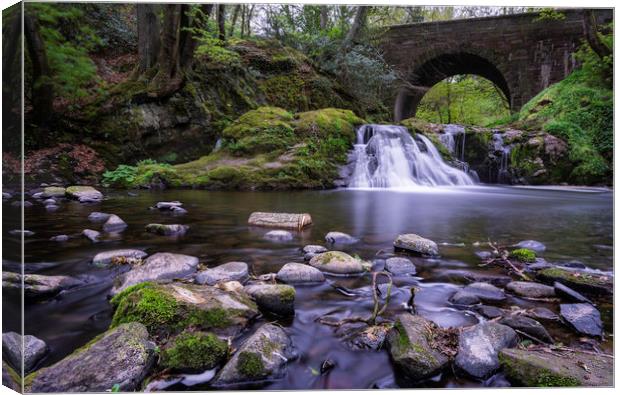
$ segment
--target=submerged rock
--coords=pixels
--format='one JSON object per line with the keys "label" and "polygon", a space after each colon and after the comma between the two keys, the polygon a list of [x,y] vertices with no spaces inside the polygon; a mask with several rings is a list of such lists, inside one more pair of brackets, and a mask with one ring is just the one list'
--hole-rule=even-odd
{"label": "submerged rock", "polygon": [[117,384],[119,391],[134,391],[139,389],[142,382],[155,362],[155,344],[149,341],[149,335],[146,328],[141,324],[133,322],[111,329],[55,364],[33,373],[26,379],[28,392],[104,392],[109,391]]}
{"label": "submerged rock", "polygon": [[613,370],[609,367],[613,363],[612,359],[601,356],[583,353],[576,350],[567,353],[563,352],[561,356],[556,354],[537,350],[525,350],[514,348],[510,348],[500,351],[499,358],[505,375],[512,383],[527,387],[575,387],[579,386],[590,387],[613,386]]}
{"label": "submerged rock", "polygon": [[288,285],[274,284],[252,284],[244,287],[245,292],[253,298],[261,310],[278,315],[283,316],[294,315],[295,311],[294,306],[296,292],[294,287]]}
{"label": "submerged rock", "polygon": [[167,343],[165,348],[162,350],[160,366],[175,371],[189,371],[202,372],[216,367],[225,361],[228,353],[228,344],[211,333],[201,332],[191,332],[187,331],[180,334]]}
{"label": "submerged rock", "polygon": [[290,229],[301,229],[312,224],[312,219],[310,215],[306,213],[302,214],[278,213],[260,212],[252,212],[248,220],[249,225],[257,226],[272,227]]}
{"label": "submerged rock", "polygon": [[396,317],[396,321],[394,327],[388,334],[387,338],[389,347],[388,348],[390,354],[395,364],[404,374],[406,378],[413,381],[417,381],[432,377],[439,373],[449,365],[449,357],[432,347],[429,339],[432,339],[434,324],[420,316],[414,316],[410,314],[401,314]]}
{"label": "submerged rock", "polygon": [[477,303],[480,301],[491,303],[504,301],[507,298],[502,290],[488,283],[476,282],[466,286],[453,295],[451,299],[452,302],[457,304],[468,305]]}
{"label": "submerged rock", "polygon": [[358,274],[363,273],[368,270],[369,266],[360,259],[351,257],[350,255],[340,251],[331,251],[322,253],[315,256],[310,260],[309,264],[323,272],[334,274],[345,275]]}
{"label": "submerged rock", "polygon": [[181,283],[159,284],[151,282],[145,282],[133,286],[112,298],[110,302],[115,309],[111,326],[115,326],[122,323],[135,321],[144,324],[152,335],[168,336],[176,334],[189,327],[196,330],[213,332],[218,335],[229,336],[235,336],[248,325],[249,321],[258,316],[258,310],[256,304],[242,291],[227,291],[217,287]]}
{"label": "submerged rock", "polygon": [[502,318],[498,323],[505,325],[529,335],[546,343],[553,344],[554,340],[543,326],[537,321],[531,318],[524,316],[515,314]]}
{"label": "submerged rock", "polygon": [[395,249],[399,250],[403,250],[417,254],[425,256],[436,256],[439,254],[437,245],[434,241],[427,239],[415,234],[403,234],[398,236],[394,242]]}
{"label": "submerged rock", "polygon": [[190,227],[188,225],[174,224],[148,224],[145,228],[147,232],[165,236],[175,236],[184,235]]}
{"label": "submerged rock", "polygon": [[[54,276],[50,276],[34,274],[25,274],[23,277],[24,285],[23,289],[25,297],[50,297],[55,295],[64,290],[76,287],[85,283],[83,281],[72,277],[58,275]],[[22,290],[22,274],[3,271],[2,276],[2,285],[4,289]]]}
{"label": "submerged rock", "polygon": [[586,335],[602,337],[603,325],[601,320],[600,313],[595,307],[588,303],[579,303],[577,304],[564,304],[560,305],[560,316],[567,322],[578,332]]}
{"label": "submerged rock", "polygon": [[293,235],[291,232],[283,230],[274,230],[266,233],[264,236],[265,239],[273,241],[289,241],[293,239]]}
{"label": "submerged rock", "polygon": [[244,262],[229,262],[219,266],[202,271],[197,274],[194,281],[199,284],[215,285],[216,283],[234,281],[244,282],[248,280],[249,276],[248,265]]}
{"label": "submerged rock", "polygon": [[101,212],[91,212],[88,217],[88,219],[92,222],[104,222],[108,220],[112,214],[105,213]]}
{"label": "submerged rock", "polygon": [[69,236],[67,235],[58,235],[50,238],[50,242],[51,241],[63,242],[69,240]]}
{"label": "submerged rock", "polygon": [[23,343],[23,351],[24,371],[26,374],[33,370],[38,362],[48,353],[48,347],[44,341],[32,335],[27,335],[23,336],[14,332],[2,333],[2,343],[3,357],[16,369],[21,371],[22,357],[22,341]]}
{"label": "submerged rock", "polygon": [[120,232],[122,231],[128,226],[121,218],[114,214],[113,214],[109,216],[109,217],[103,225],[103,231],[111,233],[116,232]]}
{"label": "submerged rock", "polygon": [[241,383],[278,379],[284,376],[287,362],[295,358],[296,353],[291,340],[281,327],[271,324],[264,324],[250,337],[244,342],[233,356],[220,371],[210,384],[216,386],[223,386]]}
{"label": "submerged rock", "polygon": [[181,254],[165,253],[156,253],[145,260],[143,264],[132,268],[130,271],[120,275],[115,281],[111,293],[113,295],[117,294],[128,287],[142,282],[160,280],[169,280],[183,278],[195,272],[199,262],[198,258],[191,256]]}
{"label": "submerged rock", "polygon": [[20,236],[22,235],[25,237],[29,237],[35,235],[35,233],[29,230],[22,230],[16,229],[18,230],[13,230],[9,231],[9,234],[16,236]]}
{"label": "submerged rock", "polygon": [[75,199],[82,203],[94,202],[98,202],[102,200],[103,196],[101,192],[92,187],[88,186],[71,186],[66,189],[66,195],[71,198]]}
{"label": "submerged rock", "polygon": [[540,253],[545,251],[546,250],[546,246],[542,243],[534,240],[524,240],[514,245],[514,247],[527,249],[537,252],[535,253]]}
{"label": "submerged rock", "polygon": [[115,250],[107,251],[99,253],[93,258],[92,263],[97,266],[102,266],[102,267],[110,265],[112,263],[130,263],[141,260],[147,256],[148,254],[141,250],[133,249],[121,249]]}
{"label": "submerged rock", "polygon": [[342,232],[338,232],[334,231],[335,232],[330,232],[326,234],[325,239],[328,243],[337,244],[353,244],[355,243],[359,240],[347,234]]}
{"label": "submerged rock", "polygon": [[512,281],[512,278],[506,275],[490,273],[483,271],[466,270],[456,269],[446,269],[448,270],[443,270],[434,278],[438,281],[462,284],[465,284],[479,282],[489,283],[497,287],[503,287],[507,284]]}
{"label": "submerged rock", "polygon": [[82,231],[82,235],[83,235],[87,238],[93,242],[97,242],[100,235],[100,232],[94,230],[88,229],[86,229]]}
{"label": "submerged rock", "polygon": [[499,351],[505,348],[514,347],[517,343],[517,335],[513,329],[507,326],[492,322],[484,322],[469,328],[462,331],[459,337],[459,344],[458,353],[455,360],[455,364],[457,367],[471,376],[480,379],[489,377],[493,373],[500,367],[498,356]]}
{"label": "submerged rock", "polygon": [[325,281],[323,273],[319,270],[309,265],[291,262],[284,265],[278,272],[276,276],[277,280],[287,283],[293,284],[306,283],[321,282]]}
{"label": "submerged rock", "polygon": [[539,270],[535,276],[544,282],[553,283],[558,282],[578,291],[595,295],[613,295],[613,277],[609,275],[590,271],[555,267]]}
{"label": "submerged rock", "polygon": [[184,204],[179,201],[171,201],[169,202],[158,202],[155,207],[160,210],[172,210],[175,208],[179,208]]}
{"label": "submerged rock", "polygon": [[416,267],[409,259],[400,257],[393,257],[386,260],[385,265],[386,270],[395,275],[414,275],[416,272]]}
{"label": "submerged rock", "polygon": [[555,297],[555,292],[554,288],[543,284],[533,282],[519,281],[514,281],[506,285],[506,289],[511,292],[519,296],[531,298],[550,298]]}

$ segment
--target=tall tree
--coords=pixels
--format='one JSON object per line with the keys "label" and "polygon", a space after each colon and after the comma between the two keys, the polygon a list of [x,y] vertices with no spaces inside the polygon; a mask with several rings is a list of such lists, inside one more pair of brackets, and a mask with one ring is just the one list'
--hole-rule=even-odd
{"label": "tall tree", "polygon": [[326,30],[328,26],[329,18],[329,12],[328,7],[329,6],[324,5],[320,6],[320,29],[322,30]]}
{"label": "tall tree", "polygon": [[359,40],[360,35],[366,23],[366,19],[369,11],[372,8],[368,6],[358,6],[356,10],[355,16],[352,24],[344,40],[343,44],[343,48],[346,48],[352,45]]}
{"label": "tall tree", "polygon": [[54,93],[52,82],[52,73],[49,65],[46,48],[40,33],[40,28],[37,19],[28,12],[24,12],[24,33],[26,44],[32,67],[32,83],[31,100],[33,108],[33,119],[36,124],[44,128],[46,127],[46,122],[51,118]]}
{"label": "tall tree", "polygon": [[160,26],[159,19],[157,15],[158,8],[158,4],[150,4],[140,3],[136,5],[137,13],[138,47],[139,64],[135,71],[138,75],[155,66],[160,46]]}
{"label": "tall tree", "polygon": [[237,4],[234,9],[233,13],[230,27],[228,35],[232,37],[234,33],[238,16],[241,8],[241,4]]}
{"label": "tall tree", "polygon": [[216,16],[218,27],[218,36],[221,41],[225,41],[226,37],[225,26],[225,5],[223,4],[218,4],[217,9]]}

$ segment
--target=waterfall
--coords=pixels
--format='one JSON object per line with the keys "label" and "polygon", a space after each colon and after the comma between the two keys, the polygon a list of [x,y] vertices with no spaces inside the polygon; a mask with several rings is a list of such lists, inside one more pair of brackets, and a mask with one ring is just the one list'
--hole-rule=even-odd
{"label": "waterfall", "polygon": [[437,149],[428,138],[419,133],[414,140],[405,127],[390,125],[364,125],[357,130],[357,141],[354,147],[355,167],[347,185],[353,188],[403,188],[420,186],[459,185],[473,185],[474,183],[468,174],[445,163]]}
{"label": "waterfall", "polygon": [[496,183],[502,183],[505,181],[510,181],[510,176],[509,167],[511,147],[504,145],[503,138],[501,133],[495,133],[493,136],[493,148],[495,152],[501,152],[501,157],[499,163]]}
{"label": "waterfall", "polygon": [[439,135],[440,142],[458,159],[464,163],[465,149],[465,129],[462,125],[449,124],[445,124],[444,127],[443,134]]}

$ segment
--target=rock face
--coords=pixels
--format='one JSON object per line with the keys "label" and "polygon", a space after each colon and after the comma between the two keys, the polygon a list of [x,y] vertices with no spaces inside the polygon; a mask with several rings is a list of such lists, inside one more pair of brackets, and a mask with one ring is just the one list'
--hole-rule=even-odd
{"label": "rock face", "polygon": [[136,285],[113,297],[110,301],[115,310],[112,320],[111,326],[133,321],[143,323],[153,335],[157,334],[165,336],[177,334],[189,326],[196,330],[213,332],[218,335],[229,336],[234,336],[247,326],[248,322],[258,316],[258,310],[256,304],[242,291],[228,291],[215,287],[201,285],[180,283],[160,284],[147,282]]}
{"label": "rock face", "polygon": [[94,202],[98,202],[102,200],[103,196],[101,192],[92,187],[88,186],[71,186],[66,189],[66,195],[71,198],[75,199],[82,203]]}
{"label": "rock face", "polygon": [[111,214],[106,221],[103,226],[103,230],[106,232],[120,232],[122,231],[128,226],[121,218],[114,214]]}
{"label": "rock face", "polygon": [[514,330],[507,326],[491,322],[485,322],[476,325],[461,332],[459,339],[459,344],[458,353],[455,360],[456,366],[471,376],[480,379],[488,377],[500,367],[498,356],[499,351],[505,348],[514,347],[517,343],[517,335]]}
{"label": "rock face", "polygon": [[538,253],[544,252],[546,250],[546,246],[542,243],[534,240],[523,240],[525,241],[521,241],[515,245],[515,247],[520,248],[525,248],[534,251]]}
{"label": "rock face", "polygon": [[229,262],[219,266],[199,272],[195,278],[195,282],[199,284],[215,285],[216,283],[234,281],[245,282],[249,277],[248,265],[244,262]]}
{"label": "rock face", "polygon": [[258,212],[253,212],[248,219],[248,224],[255,226],[272,227],[290,229],[301,229],[312,224],[312,219],[310,215],[306,213],[300,214],[280,213]]}
{"label": "rock face", "polygon": [[532,298],[550,298],[555,296],[555,292],[554,288],[546,285],[532,282],[519,281],[515,281],[506,285],[506,289],[511,292],[519,296],[527,297]]}
{"label": "rock face", "polygon": [[594,307],[587,303],[579,303],[575,304],[564,304],[560,305],[560,316],[573,327],[577,332],[591,336],[602,336],[603,327],[599,311]]}
{"label": "rock face", "polygon": [[139,283],[148,281],[177,279],[188,276],[196,271],[199,260],[195,257],[181,254],[165,253],[157,253],[147,258],[143,265],[134,267],[130,271],[119,276],[115,281],[111,294],[115,295],[128,287]]}
{"label": "rock face", "polygon": [[41,369],[30,376],[31,382],[27,388],[28,392],[102,392],[109,391],[118,384],[120,391],[134,391],[139,389],[142,381],[146,376],[153,365],[155,354],[155,344],[148,340],[149,335],[146,328],[141,324],[133,322],[122,325],[108,331],[87,345],[81,348],[57,363],[49,367]]}
{"label": "rock face", "polygon": [[525,316],[517,315],[512,315],[505,317],[499,321],[502,324],[532,336],[542,341],[551,344],[555,343],[553,339],[544,327],[537,321],[531,318]]}
{"label": "rock face", "polygon": [[467,305],[474,304],[482,301],[491,303],[504,301],[506,298],[504,292],[491,284],[479,282],[481,283],[472,283],[460,290],[452,296],[451,301],[456,304]]}
{"label": "rock face", "polygon": [[284,376],[287,362],[297,356],[291,340],[281,327],[270,324],[263,324],[251,337],[247,339],[210,384],[217,386],[224,386],[239,383],[261,381],[280,378]]}
{"label": "rock face", "polygon": [[429,336],[432,336],[432,330],[435,326],[431,322],[420,316],[415,316],[408,314],[402,314],[397,316],[394,328],[389,332],[387,338],[389,347],[388,349],[393,361],[409,380],[416,381],[431,377],[439,373],[449,365],[449,358],[437,350],[433,349],[429,342]]}
{"label": "rock face", "polygon": [[277,280],[281,281],[285,283],[293,284],[308,283],[321,282],[325,281],[323,273],[319,270],[309,265],[291,262],[284,265],[278,272],[276,276]]}
{"label": "rock face", "polygon": [[335,232],[330,232],[326,234],[325,238],[326,242],[334,244],[353,244],[355,243],[359,240],[347,234],[342,232],[338,232],[334,231]]}
{"label": "rock face", "polygon": [[292,286],[277,284],[253,284],[244,287],[245,292],[253,298],[261,310],[282,316],[294,315],[295,290]]}
{"label": "rock face", "polygon": [[368,267],[359,259],[354,258],[344,252],[336,251],[331,251],[322,253],[315,256],[310,260],[309,264],[323,272],[327,272],[333,274],[344,275],[359,274],[365,272]]}
{"label": "rock face", "polygon": [[48,186],[50,187],[45,187],[43,191],[41,196],[44,198],[64,197],[66,193],[66,191],[64,187],[60,187]]}
{"label": "rock face", "polygon": [[[37,298],[38,297],[50,297],[55,295],[64,290],[85,284],[82,280],[66,276],[51,276],[32,274],[25,274],[23,279],[24,283],[24,295],[27,297]],[[3,289],[22,290],[22,275],[5,271],[2,274],[2,285]]]}
{"label": "rock face", "polygon": [[148,224],[145,228],[147,232],[165,236],[177,236],[184,235],[190,227],[188,225],[174,224]]}
{"label": "rock face", "polygon": [[395,249],[400,250],[404,250],[408,252],[425,256],[434,256],[438,255],[438,249],[437,245],[434,241],[427,239],[415,234],[403,234],[398,236],[394,242]]}
{"label": "rock face", "polygon": [[416,268],[414,264],[408,259],[399,257],[395,257],[386,259],[385,266],[386,270],[395,275],[412,275],[416,273]]}
{"label": "rock face", "polygon": [[613,386],[613,371],[610,367],[613,361],[606,357],[583,353],[578,351],[571,351],[567,356],[564,352],[562,356],[547,352],[532,350],[525,350],[509,348],[501,351],[499,357],[504,373],[512,383],[527,387],[574,387],[579,386],[590,387]]}
{"label": "rock face", "polygon": [[20,371],[21,369],[22,357],[22,338],[24,352],[23,356],[25,373],[28,373],[33,370],[38,362],[48,353],[48,347],[44,341],[34,336],[30,335],[21,336],[20,334],[13,332],[2,333],[3,357],[16,369]]}
{"label": "rock face", "polygon": [[293,235],[291,232],[283,230],[274,230],[266,233],[264,236],[265,239],[273,241],[289,241],[293,239]]}
{"label": "rock face", "polygon": [[115,250],[98,253],[93,259],[92,263],[97,266],[104,267],[109,265],[112,263],[131,263],[135,261],[138,261],[146,257],[148,254],[141,250],[131,249],[118,249],[120,250]]}
{"label": "rock face", "polygon": [[575,270],[565,269],[558,267],[552,267],[538,271],[536,277],[544,282],[553,283],[558,282],[580,292],[596,295],[613,295],[613,276],[582,270]]}

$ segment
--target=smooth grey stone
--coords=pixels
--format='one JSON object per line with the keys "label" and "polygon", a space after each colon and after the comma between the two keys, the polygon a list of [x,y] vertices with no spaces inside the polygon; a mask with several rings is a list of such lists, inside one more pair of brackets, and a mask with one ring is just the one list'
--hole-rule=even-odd
{"label": "smooth grey stone", "polygon": [[291,284],[321,282],[325,281],[323,273],[319,270],[309,265],[291,262],[284,265],[277,273],[276,278],[280,281]]}
{"label": "smooth grey stone", "polygon": [[221,282],[238,281],[242,283],[248,280],[249,276],[249,271],[247,263],[243,262],[229,262],[197,273],[195,280],[196,283],[201,284],[214,285]]}
{"label": "smooth grey stone", "polygon": [[112,233],[120,232],[124,230],[128,225],[121,218],[114,214],[111,214],[107,220],[103,225],[103,229],[105,232]]}
{"label": "smooth grey stone", "polygon": [[505,325],[492,322],[484,322],[463,330],[459,336],[459,343],[458,352],[454,362],[457,367],[471,376],[476,378],[483,379],[488,377],[500,368],[500,364],[498,354],[502,349],[516,346],[517,342],[517,334],[513,329]]}
{"label": "smooth grey stone", "polygon": [[409,259],[400,257],[394,257],[388,258],[385,262],[385,266],[386,270],[395,275],[414,275],[416,272],[416,267]]}

